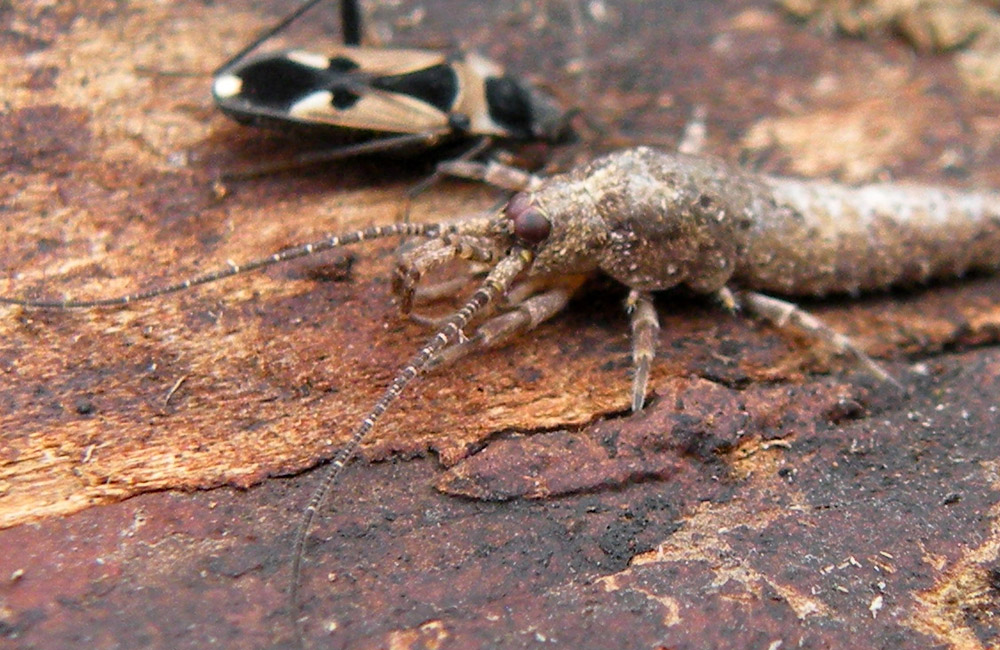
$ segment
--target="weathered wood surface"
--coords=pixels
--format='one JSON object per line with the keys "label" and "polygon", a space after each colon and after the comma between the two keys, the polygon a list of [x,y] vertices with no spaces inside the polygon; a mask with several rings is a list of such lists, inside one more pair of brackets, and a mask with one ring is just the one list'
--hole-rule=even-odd
{"label": "weathered wood surface", "polygon": [[[523,647],[549,638],[562,647],[727,647],[736,634],[743,645],[986,647],[997,642],[997,484],[1000,279],[984,277],[913,291],[807,305],[833,326],[857,338],[913,389],[904,399],[854,370],[757,325],[681,295],[660,300],[663,331],[653,382],[657,398],[641,417],[616,418],[628,405],[628,334],[619,291],[602,285],[524,341],[422,380],[380,425],[365,458],[408,458],[432,449],[450,470],[428,462],[353,465],[316,535],[332,541],[311,547],[305,587],[314,635],[329,623],[334,644],[352,647],[402,646]],[[265,481],[311,468],[344,440],[401,363],[427,336],[419,326],[396,319],[388,289],[391,246],[361,247],[347,276],[323,273],[345,256],[334,255],[121,310],[66,313],[0,309],[0,547],[0,632],[17,647],[80,644],[96,647],[283,647],[289,643],[285,596],[291,535],[313,476]],[[0,81],[4,103],[0,119],[0,289],[5,294],[96,296],[120,292],[264,253],[332,231],[394,219],[402,192],[428,168],[417,161],[354,162],[312,174],[291,174],[233,185],[221,200],[211,190],[217,172],[295,153],[303,144],[233,126],[213,110],[207,92],[210,70],[284,7],[251,3],[39,3],[0,11]],[[950,56],[917,55],[889,35],[860,40],[826,37],[762,2],[608,3],[602,21],[587,17],[588,113],[622,142],[674,143],[695,104],[709,110],[707,151],[766,171],[863,180],[882,177],[1000,188],[1000,102],[963,87]],[[547,3],[548,18],[507,1],[477,8],[439,0],[411,30],[412,6],[379,15],[398,41],[444,45],[458,39],[521,70],[534,70],[573,96],[578,66],[562,3]],[[480,210],[496,198],[490,190],[448,183],[418,201],[416,219],[432,219]],[[161,492],[262,483],[250,491]]]}

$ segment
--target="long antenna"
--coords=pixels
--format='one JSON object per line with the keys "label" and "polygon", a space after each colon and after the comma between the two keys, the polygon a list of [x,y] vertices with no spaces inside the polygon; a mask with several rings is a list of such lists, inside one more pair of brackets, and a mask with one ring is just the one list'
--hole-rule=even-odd
{"label": "long antenna", "polygon": [[185,290],[195,286],[205,284],[267,267],[290,260],[308,256],[339,247],[369,240],[393,236],[416,236],[435,237],[453,226],[442,224],[394,223],[394,224],[375,226],[301,245],[241,264],[232,263],[227,267],[175,283],[113,298],[86,300],[38,300],[0,296],[0,304],[17,305],[26,307],[46,309],[67,309],[124,306],[135,302]]}
{"label": "long antenna", "polygon": [[463,329],[476,314],[507,291],[517,275],[533,261],[533,253],[529,250],[516,247],[493,268],[479,287],[462,307],[452,315],[429,341],[402,368],[345,445],[335,456],[307,505],[294,542],[290,591],[291,615],[300,647],[304,647],[302,620],[298,617],[299,609],[298,589],[306,540],[315,518],[331,489],[337,482],[346,464],[355,454],[378,420],[403,391],[447,345],[457,339]]}
{"label": "long antenna", "polygon": [[[287,15],[280,21],[262,32],[234,55],[227,60],[214,71],[213,76],[217,76],[223,71],[229,68],[236,62],[240,60],[262,43],[290,25],[322,0],[306,0],[302,5]],[[363,35],[363,15],[359,5],[359,0],[341,0],[341,19],[344,45],[354,46],[360,45]]]}
{"label": "long antenna", "polygon": [[351,46],[360,46],[364,37],[363,17],[360,6],[360,0],[342,0],[341,5],[341,26],[344,44]]}

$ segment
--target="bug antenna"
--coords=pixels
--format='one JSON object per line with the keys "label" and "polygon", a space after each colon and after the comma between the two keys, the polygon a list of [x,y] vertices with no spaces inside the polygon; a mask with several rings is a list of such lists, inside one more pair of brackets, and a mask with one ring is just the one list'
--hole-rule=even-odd
{"label": "bug antenna", "polygon": [[438,223],[429,224],[417,223],[395,223],[367,228],[282,250],[271,255],[241,264],[230,263],[227,267],[175,283],[117,297],[91,300],[39,300],[0,296],[0,304],[46,309],[74,309],[121,306],[187,289],[267,267],[287,261],[320,253],[331,249],[374,239],[396,236],[414,236],[435,237],[452,227]]}
{"label": "bug antenna", "polygon": [[[249,43],[215,70],[212,75],[217,76],[256,48],[262,43],[287,27],[322,0],[306,0],[303,4],[276,24],[263,31]],[[341,6],[356,5],[358,0],[344,0]],[[359,22],[350,29],[360,31],[360,10],[357,10]],[[346,20],[348,15],[348,8],[342,8],[342,19]],[[345,31],[345,43],[349,33]],[[345,22],[345,30],[349,27]]]}
{"label": "bug antenna", "polygon": [[341,26],[344,44],[350,46],[359,46],[364,39],[363,18],[359,0],[342,0],[340,4],[341,8]]}
{"label": "bug antenna", "polygon": [[567,0],[567,7],[569,12],[573,35],[570,46],[574,62],[578,68],[579,73],[577,77],[577,97],[582,99],[585,104],[589,103],[592,99],[590,84],[590,62],[587,41],[587,32],[580,0]]}
{"label": "bug antenna", "polygon": [[458,338],[461,332],[474,316],[507,291],[518,274],[533,261],[533,253],[527,249],[515,248],[492,269],[480,286],[463,306],[451,316],[437,332],[399,372],[345,445],[338,451],[307,505],[294,542],[290,594],[291,614],[300,646],[304,647],[302,623],[304,619],[298,616],[299,608],[298,590],[306,540],[318,511],[340,476],[346,464],[354,455],[382,415],[401,393],[447,346]]}

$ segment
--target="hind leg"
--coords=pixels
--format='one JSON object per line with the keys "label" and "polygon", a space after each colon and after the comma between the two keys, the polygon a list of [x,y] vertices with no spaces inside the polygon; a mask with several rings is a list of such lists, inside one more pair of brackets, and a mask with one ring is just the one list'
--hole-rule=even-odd
{"label": "hind leg", "polygon": [[718,293],[719,299],[724,303],[742,306],[751,313],[769,321],[781,330],[795,329],[830,346],[839,353],[850,356],[876,378],[889,383],[903,391],[904,387],[850,339],[829,327],[817,318],[793,303],[752,291],[742,291],[735,294],[726,288]]}
{"label": "hind leg", "polygon": [[448,170],[448,165],[452,164],[472,161],[485,152],[494,144],[491,137],[482,137],[475,140],[471,146],[455,158],[449,161],[443,161],[437,164],[433,172],[428,176],[408,189],[405,194],[402,205],[397,215],[397,221],[408,222],[413,201],[427,190],[447,176],[453,175]]}

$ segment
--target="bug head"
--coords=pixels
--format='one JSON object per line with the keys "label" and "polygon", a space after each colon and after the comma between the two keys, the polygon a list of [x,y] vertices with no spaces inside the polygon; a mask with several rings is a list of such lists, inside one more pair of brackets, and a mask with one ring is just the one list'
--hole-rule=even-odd
{"label": "bug head", "polygon": [[507,75],[486,78],[485,82],[486,102],[491,119],[508,130],[513,137],[526,140],[542,140],[554,143],[565,142],[573,137],[571,122],[574,112],[568,111],[553,97],[523,80]]}
{"label": "bug head", "polygon": [[562,190],[561,183],[548,183],[534,192],[519,192],[513,196],[502,210],[500,222],[512,245],[531,251],[534,255],[532,266],[533,272],[539,273],[556,272],[586,272],[595,268],[597,257],[594,252],[603,249],[605,231],[595,210],[586,204],[586,198],[567,196]]}

